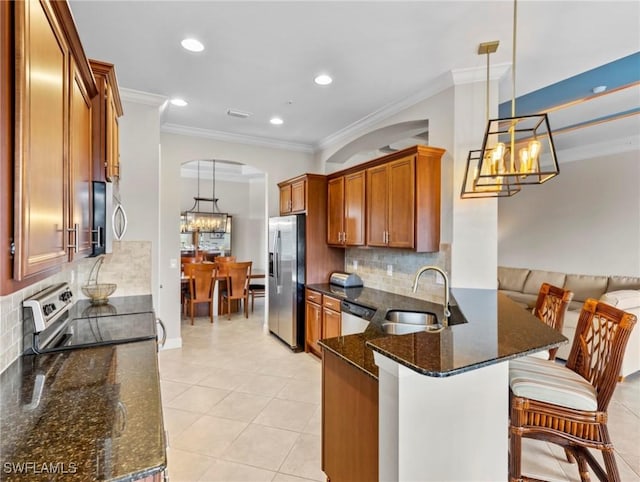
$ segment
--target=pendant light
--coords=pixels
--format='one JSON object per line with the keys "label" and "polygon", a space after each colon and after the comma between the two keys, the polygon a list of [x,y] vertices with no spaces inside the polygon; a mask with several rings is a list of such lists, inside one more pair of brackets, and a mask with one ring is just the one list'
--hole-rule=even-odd
{"label": "pendant light", "polygon": [[547,113],[516,116],[515,100],[516,90],[516,43],[517,21],[517,0],[514,0],[512,68],[512,86],[511,117],[489,120],[479,155],[478,177],[476,183],[477,187],[497,187],[502,185],[506,179],[512,180],[520,185],[542,184],[560,173]]}
{"label": "pendant light", "polygon": [[[181,214],[181,232],[221,233],[226,232],[227,217],[227,213],[221,213],[217,204],[218,200],[215,196],[215,177],[216,161],[212,160],[212,198],[200,197],[200,160],[198,160],[197,168],[198,188],[198,194],[194,199],[194,205],[188,210]],[[200,209],[200,202],[211,202],[211,211],[204,211]]]}
{"label": "pendant light", "polygon": [[[465,173],[461,191],[461,199],[476,198],[505,197],[511,196],[521,190],[513,179],[507,177],[496,180],[496,184],[483,186],[478,184],[478,179],[480,171],[481,150],[471,150],[468,155]],[[499,45],[499,41],[483,42],[478,46],[478,55],[487,55],[486,94],[486,120],[489,121],[490,79],[490,54],[496,52]]]}

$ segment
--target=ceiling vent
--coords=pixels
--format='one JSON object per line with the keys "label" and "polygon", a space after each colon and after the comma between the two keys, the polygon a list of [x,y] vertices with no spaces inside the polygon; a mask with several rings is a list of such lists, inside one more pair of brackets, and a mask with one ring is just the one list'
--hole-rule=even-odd
{"label": "ceiling vent", "polygon": [[251,117],[252,113],[239,110],[235,109],[228,109],[227,111],[227,115],[234,117],[242,118],[246,118]]}

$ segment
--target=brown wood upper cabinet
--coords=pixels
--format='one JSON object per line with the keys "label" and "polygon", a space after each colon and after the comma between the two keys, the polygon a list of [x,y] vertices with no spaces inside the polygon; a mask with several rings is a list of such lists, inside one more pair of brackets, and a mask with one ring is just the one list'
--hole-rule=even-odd
{"label": "brown wood upper cabinet", "polygon": [[328,181],[328,193],[327,197],[328,203],[327,213],[328,217],[327,243],[336,246],[363,246],[365,242],[365,170],[334,178]]}
{"label": "brown wood upper cabinet", "polygon": [[[280,190],[280,215],[304,214],[305,238],[305,284],[326,283],[331,272],[344,270],[344,250],[326,244],[327,222],[327,179],[325,175],[308,173],[277,183]],[[294,210],[288,211],[290,205]]]}
{"label": "brown wood upper cabinet", "polygon": [[91,120],[92,108],[92,102],[80,73],[75,62],[72,58],[71,65],[72,76],[69,120],[70,126],[70,142],[69,146],[70,172],[70,204],[71,234],[70,247],[75,248],[68,251],[70,260],[78,254],[84,256],[91,254],[92,246],[92,202],[91,189],[93,160],[92,155],[92,124]]}
{"label": "brown wood upper cabinet", "polygon": [[[9,228],[15,243],[12,278],[19,281],[33,280],[80,254],[90,252],[91,132],[91,98],[96,95],[96,88],[66,2],[29,1],[14,3],[13,24],[16,63],[14,68],[15,110],[14,180],[15,196],[13,229]],[[3,269],[3,292],[11,291]]]}
{"label": "brown wood upper cabinet", "polygon": [[3,109],[1,133],[3,166],[0,178],[0,191],[11,194],[3,197],[3,214],[0,221],[1,252],[0,261],[0,294],[8,294],[51,275],[69,260],[91,253],[92,99],[97,93],[96,85],[74,24],[67,2],[28,0],[21,2],[1,2],[0,19],[2,30],[2,105],[10,105],[13,99],[13,109]]}
{"label": "brown wood upper cabinet", "polygon": [[372,246],[407,248],[414,248],[415,187],[414,156],[409,156],[380,166],[367,169],[367,190],[370,194],[367,205],[367,245]]}
{"label": "brown wood upper cabinet", "polygon": [[[364,211],[366,230],[365,245],[375,247],[384,247],[412,249],[418,252],[434,252],[439,250],[440,235],[441,158],[444,153],[444,149],[426,146],[414,146],[353,167],[346,170],[329,175],[329,184],[336,182],[336,186],[329,188],[328,196],[339,199],[340,191],[340,178],[346,179],[361,172],[366,172],[365,194],[366,204]],[[328,244],[340,245],[336,232],[340,232],[338,215],[339,209],[329,204],[328,225]],[[349,240],[349,231],[346,227],[346,245],[352,245]],[[347,192],[346,181],[344,185],[343,192]]]}
{"label": "brown wood upper cabinet", "polygon": [[301,213],[306,211],[306,197],[307,183],[306,179],[296,179],[279,184],[280,190],[280,214],[283,215]]}
{"label": "brown wood upper cabinet", "polygon": [[109,63],[91,59],[89,62],[97,84],[98,94],[93,100],[93,123],[94,127],[93,146],[94,166],[93,179],[99,181],[114,181],[120,178],[119,135],[119,117],[123,116],[123,112],[114,65]]}

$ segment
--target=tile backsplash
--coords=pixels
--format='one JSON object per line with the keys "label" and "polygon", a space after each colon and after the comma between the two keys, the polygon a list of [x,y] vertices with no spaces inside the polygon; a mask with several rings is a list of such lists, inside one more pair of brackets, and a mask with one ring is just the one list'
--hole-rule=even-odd
{"label": "tile backsplash", "polygon": [[[417,253],[413,251],[397,249],[353,248],[347,249],[345,255],[345,271],[357,273],[363,280],[364,286],[403,295],[432,301],[443,302],[443,289],[442,284],[438,284],[435,276],[441,276],[434,272],[427,272],[420,279],[417,292],[412,293],[412,286],[415,273],[423,265],[435,265],[450,273],[450,244],[441,244],[439,252],[429,253]],[[391,265],[392,275],[388,274],[388,266]],[[354,261],[358,263],[354,270]]]}
{"label": "tile backsplash", "polygon": [[[4,371],[23,352],[22,341],[22,304],[23,300],[54,284],[64,282],[68,282],[77,299],[86,298],[79,287],[87,282],[91,269],[96,262],[96,258],[85,258],[68,265],[59,273],[12,294],[0,297],[0,372]],[[151,242],[143,241],[114,241],[112,253],[105,255],[105,259],[99,273],[99,282],[108,282],[115,283],[119,286],[112,296],[131,296],[151,293]]]}
{"label": "tile backsplash", "polygon": [[[117,283],[117,288],[112,297],[142,295],[151,293],[151,242],[145,241],[113,241],[113,253],[106,254],[98,275],[98,283]],[[88,281],[91,270],[96,262],[96,258],[88,258],[77,265],[77,277],[80,286]],[[87,298],[79,288],[75,293],[77,299]]]}

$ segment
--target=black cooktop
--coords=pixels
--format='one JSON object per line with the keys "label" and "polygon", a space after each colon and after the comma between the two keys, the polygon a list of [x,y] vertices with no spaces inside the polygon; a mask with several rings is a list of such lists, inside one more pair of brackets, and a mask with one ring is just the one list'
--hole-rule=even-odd
{"label": "black cooktop", "polygon": [[108,303],[99,305],[92,305],[89,300],[78,300],[63,319],[53,323],[43,332],[33,335],[33,340],[29,342],[26,353],[49,353],[91,347],[116,344],[155,339],[157,335],[155,313],[154,315],[151,295],[120,297],[110,298]]}
{"label": "black cooktop", "polygon": [[156,321],[153,313],[139,313],[137,314],[81,318],[70,320],[63,331],[61,339],[65,339],[65,347],[70,349],[85,346],[99,346],[105,344],[122,343],[156,338]]}
{"label": "black cooktop", "polygon": [[88,299],[77,300],[74,305],[69,314],[71,318],[101,317],[106,316],[122,315],[153,312],[152,295],[140,295],[138,296],[117,297],[109,298],[108,303],[100,305],[92,305]]}

